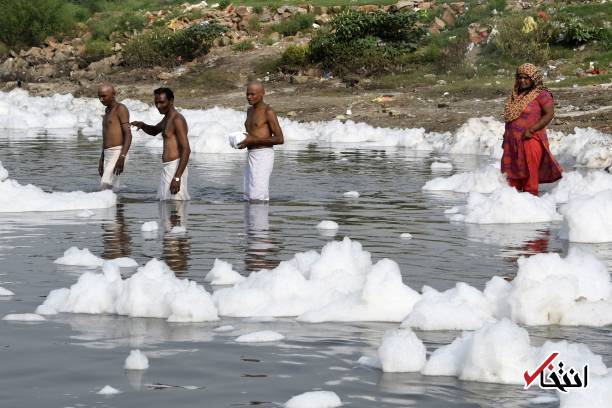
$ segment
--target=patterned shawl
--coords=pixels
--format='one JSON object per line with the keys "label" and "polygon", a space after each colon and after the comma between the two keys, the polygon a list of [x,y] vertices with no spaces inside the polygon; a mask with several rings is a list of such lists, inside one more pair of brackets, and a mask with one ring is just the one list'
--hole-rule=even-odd
{"label": "patterned shawl", "polygon": [[529,76],[534,83],[533,87],[529,92],[521,94],[519,92],[518,79],[515,83],[513,91],[511,95],[506,103],[504,111],[504,120],[506,123],[511,122],[518,118],[522,113],[530,102],[537,98],[542,91],[546,89],[543,84],[542,73],[534,64],[526,63],[518,67],[516,74],[517,76],[521,74]]}

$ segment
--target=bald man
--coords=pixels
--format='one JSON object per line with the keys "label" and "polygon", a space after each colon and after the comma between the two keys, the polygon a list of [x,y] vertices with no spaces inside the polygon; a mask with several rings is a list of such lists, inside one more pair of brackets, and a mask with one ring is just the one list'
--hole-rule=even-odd
{"label": "bald man", "polygon": [[273,145],[284,144],[284,137],[276,114],[272,108],[264,102],[265,89],[260,81],[254,81],[247,84],[246,97],[250,107],[247,111],[247,118],[245,124],[247,136],[237,147],[241,149],[248,148],[248,158],[244,176],[244,199],[250,202],[264,202],[269,200],[269,181],[273,170],[274,156]]}
{"label": "bald man", "polygon": [[124,105],[116,101],[116,92],[113,86],[109,84],[101,84],[98,89],[98,97],[101,103],[106,107],[102,122],[103,132],[103,147],[99,163],[99,174],[101,178],[101,190],[118,187],[118,177],[123,172],[126,158],[130,147],[132,138],[129,119],[129,111]]}

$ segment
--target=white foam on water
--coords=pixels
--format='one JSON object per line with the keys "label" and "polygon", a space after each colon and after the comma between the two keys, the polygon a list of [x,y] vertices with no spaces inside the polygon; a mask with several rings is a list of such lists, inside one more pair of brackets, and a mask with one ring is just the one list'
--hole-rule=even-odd
{"label": "white foam on water", "polygon": [[384,259],[372,265],[371,254],[363,249],[360,243],[347,237],[340,241],[331,241],[324,246],[320,254],[314,251],[298,253],[291,260],[281,262],[276,268],[251,273],[246,279],[229,288],[220,289],[214,292],[213,298],[221,315],[239,317],[289,317],[298,316],[298,320],[310,322],[337,321],[400,321],[408,314],[419,297],[418,293],[403,284],[399,266],[393,261]]}
{"label": "white foam on water", "polygon": [[426,349],[422,341],[409,329],[400,329],[398,330],[391,330],[386,332],[377,353],[383,372],[417,372],[421,370],[426,363]]}
{"label": "white foam on water", "polygon": [[211,297],[201,285],[187,279],[178,279],[173,271],[164,263],[153,258],[144,266],[139,268],[135,274],[126,279],[122,279],[118,266],[104,262],[102,273],[86,272],[81,275],[76,283],[69,288],[64,288],[51,291],[44,302],[37,309],[37,313],[45,315],[61,313],[115,314],[133,317],[147,317],[164,318],[171,322],[197,322],[218,320],[217,312]]}
{"label": "white foam on water", "polygon": [[478,193],[470,193],[466,205],[452,208],[446,212],[451,221],[480,224],[538,223],[543,222],[561,221],[563,217],[556,211],[556,203],[550,196],[538,197],[528,193],[521,193],[509,186],[499,188],[489,195]]}
{"label": "white foam on water", "polygon": [[455,376],[462,380],[508,384],[524,384],[523,374],[525,370],[534,370],[553,351],[558,351],[561,357],[569,366],[582,367],[585,363],[589,364],[590,372],[596,375],[602,375],[607,373],[607,369],[600,356],[593,354],[585,344],[574,344],[564,341],[555,343],[549,341],[539,348],[531,345],[528,332],[510,320],[504,319],[493,323],[487,323],[481,328],[473,332],[465,332],[458,337],[450,344],[439,348],[433,352],[422,371],[423,375],[448,376]]}
{"label": "white foam on water", "polygon": [[77,217],[82,218],[87,218],[92,217],[95,213],[92,211],[88,210],[84,210],[77,213]]}
{"label": "white foam on water", "polygon": [[205,281],[209,282],[213,285],[232,285],[238,283],[246,278],[237,272],[233,270],[233,266],[229,263],[216,258],[213,265],[213,268],[209,271],[205,277]]}
{"label": "white foam on water", "polygon": [[401,233],[400,236],[401,239],[409,240],[413,238],[412,234],[408,233]]}
{"label": "white foam on water", "polygon": [[260,331],[242,335],[236,338],[235,341],[239,343],[251,343],[270,342],[274,342],[284,340],[285,336],[277,332],[272,331],[268,330],[263,330],[265,331]]}
{"label": "white foam on water", "polygon": [[20,321],[31,322],[46,321],[45,317],[42,316],[38,314],[30,313],[25,313],[21,314],[8,314],[3,317],[2,320],[9,321]]}
{"label": "white foam on water", "polygon": [[0,286],[0,296],[13,296],[14,294],[13,292],[5,288]]}
{"label": "white foam on water", "polygon": [[126,359],[124,365],[124,369],[129,370],[145,370],[149,368],[149,363],[148,359],[145,354],[140,351],[141,350],[135,349],[137,350],[131,350],[129,355]]}
{"label": "white foam on water", "polygon": [[360,193],[356,191],[348,191],[344,193],[343,192],[343,196],[347,198],[358,198],[360,197]]}
{"label": "white foam on water", "polygon": [[141,231],[143,232],[147,232],[156,231],[159,229],[159,225],[158,225],[157,221],[147,221],[149,222],[144,222],[141,227]]}
{"label": "white foam on water", "polygon": [[491,193],[500,188],[507,185],[506,181],[498,168],[488,165],[471,172],[460,173],[447,177],[437,177],[427,182],[422,188],[424,191],[449,191],[463,193],[469,193],[473,192],[482,193]]}
{"label": "white foam on water", "polygon": [[223,333],[224,332],[230,332],[236,330],[236,329],[234,326],[230,325],[223,325],[225,326],[221,326],[214,329],[212,330],[215,332]]}
{"label": "white foam on water", "polygon": [[109,385],[107,385],[105,386],[97,392],[97,394],[102,395],[113,395],[121,393],[119,392],[121,391]]}
{"label": "white foam on water", "polygon": [[433,162],[430,167],[432,171],[437,172],[445,172],[452,171],[453,167],[452,163],[448,162]]}
{"label": "white foam on water", "polygon": [[550,193],[557,203],[567,203],[571,197],[581,197],[586,196],[591,197],[602,191],[608,190],[612,190],[612,174],[604,171],[597,170],[591,171],[584,175],[577,171],[565,172],[562,178]]}
{"label": "white foam on water", "polygon": [[560,404],[560,408],[584,408],[607,407],[612,407],[612,371],[604,376],[590,376],[588,387],[584,388],[574,389],[570,392],[566,393],[559,392]]}
{"label": "white foam on water", "polygon": [[569,202],[561,210],[564,217],[564,224],[562,234],[566,236],[568,240],[572,242],[595,243],[612,242],[612,189],[601,191],[590,197],[586,196],[579,196],[570,198]]}
{"label": "white foam on water", "polygon": [[87,248],[80,249],[77,247],[71,247],[64,252],[63,256],[54,261],[55,264],[74,266],[101,267],[106,261],[120,267],[126,268],[133,267],[137,267],[138,263],[130,257],[122,257],[109,260],[105,260],[92,254]]}
{"label": "white foam on water", "polygon": [[42,212],[105,208],[111,207],[116,204],[116,195],[110,190],[88,193],[80,191],[68,192],[46,192],[39,188],[31,184],[23,185],[8,177],[8,172],[2,165],[0,161],[0,175],[5,177],[0,177],[0,213]]}
{"label": "white foam on water", "polygon": [[330,220],[324,220],[320,222],[319,222],[316,227],[317,229],[328,230],[335,230],[339,229],[339,225],[335,222]]}
{"label": "white foam on water", "polygon": [[285,408],[334,408],[342,406],[341,400],[336,393],[329,391],[311,391],[300,394],[289,399],[283,406]]}
{"label": "white foam on water", "polygon": [[[362,148],[397,147],[413,150],[434,151],[444,154],[450,153],[486,155],[493,158],[501,158],[502,151],[501,147],[505,124],[492,117],[470,118],[454,132],[427,132],[422,128],[377,128],[364,123],[336,120],[325,122],[315,122],[301,123],[284,118],[280,118],[287,144],[298,143],[304,146],[308,143],[350,145]],[[0,129],[20,130],[23,138],[42,130],[63,130],[54,137],[76,137],[79,131],[88,136],[101,134],[101,118],[105,109],[96,98],[75,98],[71,95],[55,95],[47,97],[30,96],[25,90],[17,89],[8,93],[0,91]],[[231,147],[228,135],[234,132],[244,132],[245,113],[230,109],[215,107],[207,110],[180,109],[190,126],[190,145],[193,153],[245,154],[245,149],[238,150]],[[612,142],[609,135],[590,128],[582,129],[576,128],[571,135],[551,131],[549,136],[553,153],[573,158],[582,166],[602,168],[612,164]],[[157,123],[162,117],[154,107],[136,100],[127,99],[122,101],[130,110],[131,118],[149,123]],[[133,145],[146,145],[157,151],[162,145],[161,137],[152,138],[141,131],[134,131]]]}
{"label": "white foam on water", "polygon": [[403,321],[401,327],[409,327],[422,330],[472,330],[480,328],[486,322],[494,319],[492,307],[482,292],[465,283],[459,282],[454,288],[441,292],[427,286],[423,287],[421,298],[414,306],[407,318]]}
{"label": "white foam on water", "polygon": [[169,234],[185,234],[187,231],[187,229],[183,226],[173,226],[169,232]]}

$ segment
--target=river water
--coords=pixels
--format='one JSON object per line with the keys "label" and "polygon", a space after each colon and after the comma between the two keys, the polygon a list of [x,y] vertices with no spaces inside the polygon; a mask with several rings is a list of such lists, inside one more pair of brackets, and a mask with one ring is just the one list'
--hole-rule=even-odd
{"label": "river water", "polygon": [[[567,253],[568,243],[557,238],[560,224],[543,224],[483,226],[449,223],[443,211],[466,200],[461,194],[433,194],[420,191],[425,182],[440,174],[430,171],[430,164],[441,157],[400,149],[358,149],[340,146],[291,145],[277,151],[269,205],[247,205],[241,201],[244,156],[195,154],[190,163],[190,202],[159,204],[155,198],[161,164],[160,152],[137,144],[133,149],[122,180],[117,207],[94,211],[95,215],[83,220],[75,212],[0,214],[0,284],[17,294],[0,300],[0,314],[33,312],[50,290],[72,285],[85,268],[56,265],[52,262],[71,246],[85,247],[102,258],[129,256],[143,264],[153,256],[165,260],[178,276],[202,283],[216,257],[229,262],[242,274],[274,266],[298,252],[321,249],[327,241],[348,236],[361,242],[375,261],[387,257],[399,263],[405,283],[416,289],[426,284],[443,291],[462,281],[481,289],[492,275],[513,276],[518,256],[540,252]],[[178,324],[156,319],[61,314],[41,323],[0,321],[0,407],[203,407],[280,406],[293,395],[316,389],[334,390],[349,407],[552,407],[558,405],[552,392],[524,391],[521,386],[479,383],[417,374],[388,374],[356,364],[361,355],[374,353],[385,331],[399,326],[391,323],[349,323],[305,324],[287,318],[264,321],[223,317],[220,322]],[[0,160],[20,184],[32,183],[48,191],[96,191],[99,138],[44,136],[20,138],[1,136]],[[585,343],[612,366],[611,328],[563,328],[552,326],[528,328],[534,344],[561,339]],[[233,342],[238,335],[259,330],[276,330],[287,336],[281,343],[247,345]],[[186,225],[187,234],[153,237],[141,234],[140,225],[154,219],[166,226]],[[139,348],[149,356],[150,368],[142,373],[124,372],[123,361],[133,348]],[[416,332],[430,351],[452,341],[458,332]],[[472,170],[489,160],[482,156],[446,156],[458,171]],[[612,270],[612,252],[609,245],[586,245]],[[323,235],[314,227],[323,219],[336,221],[340,226],[336,236]],[[108,383],[122,392],[109,398],[95,393]],[[233,325],[237,330],[223,334],[212,331],[222,325]],[[360,198],[344,198],[343,192],[359,190]],[[411,240],[399,239],[405,231],[413,235]],[[135,271],[123,270],[125,277]]]}

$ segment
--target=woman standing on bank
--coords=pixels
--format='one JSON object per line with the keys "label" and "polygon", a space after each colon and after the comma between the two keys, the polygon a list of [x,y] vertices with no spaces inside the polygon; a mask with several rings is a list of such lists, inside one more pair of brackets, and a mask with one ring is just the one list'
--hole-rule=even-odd
{"label": "woman standing on bank", "polygon": [[538,195],[538,188],[540,183],[551,183],[558,180],[562,177],[562,170],[550,151],[546,131],[546,127],[554,117],[554,102],[552,94],[544,87],[541,72],[533,65],[528,63],[522,65],[517,69],[515,85],[512,94],[506,104],[504,112],[505,129],[503,145],[503,153],[501,165],[501,171],[508,179],[509,184],[520,192],[528,192],[534,195]]}

